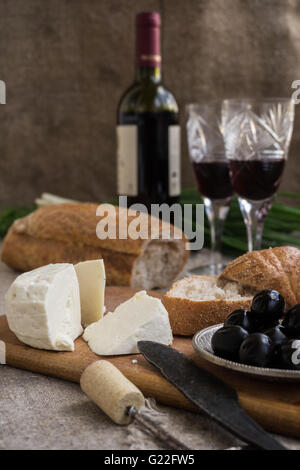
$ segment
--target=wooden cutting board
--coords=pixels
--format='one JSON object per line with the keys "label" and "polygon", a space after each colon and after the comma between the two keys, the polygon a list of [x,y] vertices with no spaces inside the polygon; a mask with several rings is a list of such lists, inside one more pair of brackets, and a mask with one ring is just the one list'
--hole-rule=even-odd
{"label": "wooden cutting board", "polygon": [[[266,429],[273,432],[300,438],[300,388],[298,384],[290,383],[269,382],[246,377],[236,372],[229,371],[208,363],[204,360],[199,358],[193,350],[191,338],[183,337],[175,337],[173,346],[191,358],[201,367],[209,371],[234,387],[237,391],[240,403],[249,414]],[[8,328],[6,317],[0,315],[0,339],[6,343],[6,361],[7,365],[76,382],[78,382],[83,369],[91,362],[100,358],[90,350],[83,338],[76,339],[75,352],[55,352],[39,350],[23,345]],[[104,357],[111,362],[148,397],[154,397],[158,402],[187,410],[197,411],[191,403],[152,366],[140,355],[129,355],[131,356]],[[137,290],[124,287],[107,287],[105,301],[108,311],[112,310],[119,304],[133,295]],[[157,297],[161,297],[162,293],[150,292]],[[136,359],[137,363],[131,362]]]}

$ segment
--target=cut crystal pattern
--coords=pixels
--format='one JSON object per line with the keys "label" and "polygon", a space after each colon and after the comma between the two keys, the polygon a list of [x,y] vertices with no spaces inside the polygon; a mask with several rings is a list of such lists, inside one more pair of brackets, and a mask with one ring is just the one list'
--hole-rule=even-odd
{"label": "cut crystal pattern", "polygon": [[242,160],[255,158],[256,159],[272,157],[273,158],[281,158],[286,157],[291,138],[293,125],[294,113],[294,108],[292,103],[288,100],[276,103],[263,103],[256,109],[255,103],[243,101],[238,103],[234,101],[224,101],[222,112],[222,131],[224,138],[227,157]]}

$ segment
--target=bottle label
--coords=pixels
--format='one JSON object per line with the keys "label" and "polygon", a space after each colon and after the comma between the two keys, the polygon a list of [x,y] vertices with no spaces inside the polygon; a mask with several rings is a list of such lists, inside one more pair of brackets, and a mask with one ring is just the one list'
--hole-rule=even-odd
{"label": "bottle label", "polygon": [[169,176],[169,196],[179,196],[181,187],[180,174],[180,138],[180,125],[170,125],[168,128],[168,146],[169,152],[168,156]]}
{"label": "bottle label", "polygon": [[137,125],[117,125],[117,178],[118,194],[123,195],[134,196],[138,196],[138,151],[137,147],[138,143],[137,134]]}

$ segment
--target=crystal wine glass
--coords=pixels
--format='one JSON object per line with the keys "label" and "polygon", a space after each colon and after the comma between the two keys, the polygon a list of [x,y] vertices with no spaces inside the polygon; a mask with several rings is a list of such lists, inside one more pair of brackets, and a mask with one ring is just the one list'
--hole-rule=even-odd
{"label": "crystal wine glass", "polygon": [[191,104],[187,105],[187,132],[189,152],[190,158],[192,162],[200,194],[202,195],[206,213],[210,224],[211,240],[211,252],[210,273],[217,276],[222,270],[222,260],[220,251],[222,234],[224,222],[228,213],[232,197],[233,191],[229,174],[229,164],[226,158],[224,142],[220,127],[221,123],[221,115],[222,103],[208,103],[204,104]]}
{"label": "crystal wine glass", "polygon": [[240,208],[246,225],[249,251],[261,249],[262,235],[264,222],[272,203],[274,195],[278,189],[286,162],[290,142],[292,134],[294,117],[294,102],[290,99],[280,98],[258,100],[246,99],[231,99],[223,101],[222,110],[222,129],[224,137],[227,158],[230,163],[230,174],[233,187],[238,196]]}

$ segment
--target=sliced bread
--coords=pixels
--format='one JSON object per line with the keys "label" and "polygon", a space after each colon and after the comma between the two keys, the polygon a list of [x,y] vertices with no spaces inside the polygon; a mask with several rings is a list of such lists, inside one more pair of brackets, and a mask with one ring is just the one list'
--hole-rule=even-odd
{"label": "sliced bread", "polygon": [[239,308],[249,308],[251,303],[254,292],[250,289],[246,289],[240,286],[235,282],[220,281],[215,276],[190,276],[182,279],[174,283],[170,290],[164,295],[163,302],[169,314],[170,322],[172,329],[174,335],[193,335],[199,330],[214,324],[223,322],[232,311]]}
{"label": "sliced bread", "polygon": [[287,310],[300,301],[300,251],[297,247],[283,246],[258,251],[248,252],[230,262],[221,274],[219,279],[225,281],[233,281],[244,287],[250,287],[259,291],[265,289],[274,289],[281,293],[285,299]]}

